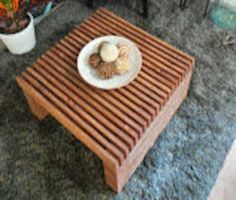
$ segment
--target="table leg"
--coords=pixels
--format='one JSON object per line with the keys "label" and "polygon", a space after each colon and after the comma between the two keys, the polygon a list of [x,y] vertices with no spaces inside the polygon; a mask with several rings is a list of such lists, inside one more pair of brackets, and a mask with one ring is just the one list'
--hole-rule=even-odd
{"label": "table leg", "polygon": [[149,150],[154,144],[157,139],[161,133],[165,128],[187,95],[191,79],[192,73],[192,68],[185,77],[181,84],[177,88],[167,103],[159,113],[158,115],[152,123],[152,124],[146,131],[141,140],[137,143],[135,147],[129,154],[129,155],[121,165],[117,165],[109,163],[109,164],[103,161],[104,173],[107,185],[109,186],[115,191],[119,193],[121,191],[125,184],[130,178],[140,164]]}
{"label": "table leg", "polygon": [[93,0],[87,0],[87,6],[91,8],[93,7]]}
{"label": "table leg", "polygon": [[205,18],[207,14],[210,1],[211,0],[207,0],[206,5],[204,12],[204,16]]}
{"label": "table leg", "polygon": [[30,95],[23,91],[30,107],[32,112],[39,120],[43,120],[48,114],[48,113],[42,106],[38,104],[34,98]]}
{"label": "table leg", "polygon": [[148,0],[142,0],[143,8],[143,17],[147,18],[148,16]]}
{"label": "table leg", "polygon": [[105,178],[105,181],[108,186],[112,188],[115,192],[119,193],[122,190],[123,186],[119,186],[119,174],[117,172],[117,167],[113,166],[108,166],[104,161],[103,164]]}
{"label": "table leg", "polygon": [[187,0],[180,0],[179,6],[181,10],[184,10],[186,8]]}

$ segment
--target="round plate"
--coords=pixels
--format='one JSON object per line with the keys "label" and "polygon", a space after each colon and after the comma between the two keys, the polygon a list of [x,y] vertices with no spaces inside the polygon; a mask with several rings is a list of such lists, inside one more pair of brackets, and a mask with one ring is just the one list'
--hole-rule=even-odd
{"label": "round plate", "polygon": [[[142,62],[142,57],[140,52],[136,45],[131,41],[123,37],[113,36],[103,36],[105,37],[100,37],[93,40],[86,45],[81,51],[78,57],[77,64],[77,68],[81,77],[89,84],[95,87],[106,90],[114,89],[122,87],[128,84],[135,79],[135,78],[138,74],[141,68]],[[131,51],[129,55],[129,59],[131,64],[132,65],[127,73],[122,75],[116,75],[109,79],[102,79],[96,74],[96,70],[95,70],[89,65],[88,61],[91,54],[97,52],[98,46],[105,41],[115,44],[115,45],[119,43],[124,43],[128,45]]]}

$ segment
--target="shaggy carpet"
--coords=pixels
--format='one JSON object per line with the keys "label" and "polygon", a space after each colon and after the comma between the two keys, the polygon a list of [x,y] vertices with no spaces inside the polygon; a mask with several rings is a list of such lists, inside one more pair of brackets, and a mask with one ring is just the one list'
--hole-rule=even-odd
{"label": "shaggy carpet", "polygon": [[206,199],[216,179],[228,151],[236,135],[236,45],[227,45],[224,39],[229,34],[235,34],[235,32],[229,33],[224,32],[202,16],[204,1],[195,1],[184,11],[179,10],[177,2],[173,0],[160,1],[150,0],[150,15],[148,19],[144,19],[136,13],[141,9],[139,4],[132,0],[130,3],[120,4],[116,1],[106,1],[99,3],[133,23],[173,45],[196,57],[196,64],[190,89],[189,95],[168,126],[163,132],[121,193],[117,196],[104,184],[102,162],[78,141],[71,136],[62,126],[50,117],[40,122],[34,118],[29,109],[25,99],[15,80],[15,76],[29,65],[55,42],[71,29],[74,25],[78,24],[93,12],[85,6],[83,1],[66,1],[64,6],[59,9],[37,27],[38,42],[36,48],[30,53],[23,56],[15,56],[5,51],[0,54],[0,167],[0,199],[15,199],[19,200],[32,199],[58,199],[83,199],[87,200],[94,199],[115,199],[119,200],[134,199],[163,200],[186,199],[201,200]]}

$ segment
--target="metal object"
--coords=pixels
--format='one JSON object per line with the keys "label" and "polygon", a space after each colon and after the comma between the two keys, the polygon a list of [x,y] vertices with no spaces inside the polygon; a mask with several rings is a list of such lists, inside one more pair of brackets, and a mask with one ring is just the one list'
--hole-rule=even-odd
{"label": "metal object", "polygon": [[143,17],[147,18],[149,13],[148,12],[148,0],[142,0],[143,12]]}
{"label": "metal object", "polygon": [[187,0],[180,0],[179,6],[181,10],[184,10],[186,8]]}
{"label": "metal object", "polygon": [[[148,16],[148,0],[142,0],[142,16],[145,18],[149,17]],[[87,0],[87,3],[86,3],[88,7],[92,8],[93,6],[93,0]]]}
{"label": "metal object", "polygon": [[204,12],[204,18],[206,16],[208,12],[208,8],[209,6],[210,0],[207,0],[206,6]]}
{"label": "metal object", "polygon": [[91,8],[93,7],[93,0],[87,0],[87,6]]}
{"label": "metal object", "polygon": [[[181,10],[184,10],[185,9],[187,4],[187,0],[180,0],[179,6]],[[206,0],[206,6],[205,7],[203,16],[205,17],[207,15],[209,6],[210,0]]]}

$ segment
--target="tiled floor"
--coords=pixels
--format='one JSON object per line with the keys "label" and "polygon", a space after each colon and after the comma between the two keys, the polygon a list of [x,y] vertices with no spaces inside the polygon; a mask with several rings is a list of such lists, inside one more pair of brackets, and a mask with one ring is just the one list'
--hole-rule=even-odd
{"label": "tiled floor", "polygon": [[208,200],[236,200],[236,141],[235,141],[228,155],[224,164],[224,166],[221,171],[214,187],[213,188],[209,197]]}

